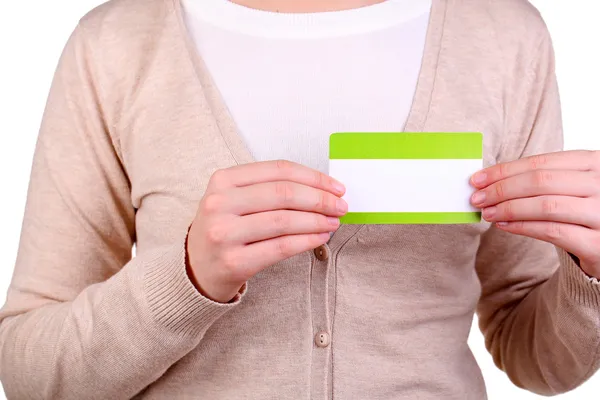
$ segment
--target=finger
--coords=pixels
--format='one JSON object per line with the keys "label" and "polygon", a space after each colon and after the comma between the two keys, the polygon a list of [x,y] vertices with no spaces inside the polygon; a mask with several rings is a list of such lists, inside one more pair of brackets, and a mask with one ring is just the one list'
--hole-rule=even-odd
{"label": "finger", "polygon": [[565,151],[532,156],[510,162],[498,164],[480,171],[475,174],[471,177],[471,184],[477,188],[482,188],[501,180],[527,172],[541,170],[562,170],[591,171],[598,162],[598,156],[596,151],[578,150],[576,151]]}
{"label": "finger", "polygon": [[236,229],[232,229],[231,239],[235,242],[243,244],[247,244],[278,237],[286,235],[293,235],[319,233],[327,233],[336,231],[340,224],[339,218],[326,216],[321,214],[308,212],[284,210],[273,211],[251,214],[238,218],[234,221]]}
{"label": "finger", "polygon": [[546,221],[567,223],[585,226],[592,228],[600,228],[600,215],[597,211],[597,203],[591,199],[587,199],[565,196],[539,196],[535,197],[518,199],[503,202],[495,206],[484,208],[482,214],[483,218],[490,222],[533,221]]}
{"label": "finger", "polygon": [[242,187],[260,183],[280,181],[288,181],[297,183],[327,191],[340,196],[345,193],[345,188],[343,184],[321,172],[305,166],[293,162],[282,160],[272,161],[259,162],[236,166],[215,172],[211,178],[211,186],[213,186],[218,190],[223,190],[232,187]]}
{"label": "finger", "polygon": [[597,259],[600,248],[600,233],[582,226],[555,222],[525,221],[518,222],[498,223],[497,227],[505,231],[529,237],[551,243],[571,253],[576,255],[583,260],[592,260]]}
{"label": "finger", "polygon": [[245,246],[240,249],[235,257],[241,261],[245,269],[248,276],[252,276],[264,269],[286,259],[303,252],[314,249],[328,242],[330,238],[329,233],[314,234],[289,235],[258,242]]}
{"label": "finger", "polygon": [[559,195],[585,197],[594,195],[598,190],[595,184],[589,184],[594,181],[592,172],[572,171],[567,171],[539,170],[537,171],[531,171],[496,182],[485,188],[474,193],[471,199],[472,204],[477,207],[488,207],[511,199],[545,195]]}
{"label": "finger", "polygon": [[244,187],[231,189],[224,200],[228,203],[223,205],[225,210],[236,215],[245,215],[262,212],[287,209],[292,210],[314,212],[330,216],[341,216],[347,212],[348,206],[344,200],[328,192],[304,185],[290,182],[281,182],[262,183]]}

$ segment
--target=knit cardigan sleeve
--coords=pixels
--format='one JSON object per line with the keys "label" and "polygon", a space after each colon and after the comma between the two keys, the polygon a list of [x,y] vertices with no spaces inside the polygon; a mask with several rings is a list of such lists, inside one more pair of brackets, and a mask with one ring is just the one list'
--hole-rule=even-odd
{"label": "knit cardigan sleeve", "polygon": [[185,266],[185,231],[171,244],[132,259],[132,248],[135,238],[135,211],[131,203],[130,185],[109,130],[110,125],[103,110],[97,74],[81,25],[73,33],[62,55],[53,82],[36,147],[17,262],[5,305],[0,311],[0,375],[7,397],[17,399],[106,399],[131,398],[157,379],[171,366],[198,345],[207,329],[223,314],[238,304],[240,295],[231,304],[218,304],[201,296],[188,279]]}
{"label": "knit cardigan sleeve", "polygon": [[[477,258],[477,270],[482,286],[482,295],[477,309],[481,329],[485,336],[487,348],[492,354],[497,366],[506,372],[511,380],[518,386],[540,394],[549,395],[565,392],[578,386],[590,377],[600,366],[600,283],[586,275],[567,252],[544,242],[507,233],[492,226],[483,236]],[[537,49],[530,53],[528,74],[515,83],[507,110],[507,132],[501,161],[561,150],[563,143],[559,95],[555,74],[553,49],[547,30],[539,41]]]}

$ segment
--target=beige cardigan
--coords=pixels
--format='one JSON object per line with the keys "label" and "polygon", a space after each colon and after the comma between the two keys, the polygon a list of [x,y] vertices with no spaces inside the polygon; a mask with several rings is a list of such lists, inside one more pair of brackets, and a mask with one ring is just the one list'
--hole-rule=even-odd
{"label": "beige cardigan", "polygon": [[[488,347],[496,362],[517,385],[545,394],[562,392],[582,383],[599,367],[600,285],[588,279],[563,251],[545,243],[501,232],[485,224],[438,226],[342,226],[321,253],[305,252],[264,271],[250,281],[246,292],[232,304],[217,304],[201,296],[187,279],[184,262],[185,233],[213,170],[253,161],[185,32],[179,0],[113,0],[84,17],[65,48],[50,94],[36,150],[18,258],[7,301],[0,314],[0,377],[10,399],[124,399],[138,396],[145,399],[485,399],[482,376],[466,342],[473,316],[477,310]],[[406,131],[484,131],[484,161],[486,165],[562,148],[561,120],[550,37],[537,11],[524,0],[434,0],[424,59]],[[138,256],[130,259],[134,242]]]}

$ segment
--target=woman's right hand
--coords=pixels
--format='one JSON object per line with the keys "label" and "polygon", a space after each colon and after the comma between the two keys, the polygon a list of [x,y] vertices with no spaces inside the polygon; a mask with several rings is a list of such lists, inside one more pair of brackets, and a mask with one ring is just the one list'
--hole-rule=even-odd
{"label": "woman's right hand", "polygon": [[331,233],[339,227],[339,217],[347,213],[347,204],[341,197],[345,191],[344,186],[323,173],[289,161],[269,161],[248,164],[216,171],[212,176],[189,232],[187,243],[188,273],[196,288],[205,296],[215,301],[225,303],[233,299],[246,281],[262,270],[292,256],[317,247],[327,242]]}

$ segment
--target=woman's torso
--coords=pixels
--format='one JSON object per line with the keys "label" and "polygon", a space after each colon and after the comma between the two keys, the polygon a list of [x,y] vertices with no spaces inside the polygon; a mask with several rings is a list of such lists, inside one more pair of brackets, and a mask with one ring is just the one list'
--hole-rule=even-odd
{"label": "woman's torso", "polygon": [[[361,398],[480,399],[485,397],[484,381],[466,342],[481,289],[474,265],[481,234],[490,226],[486,223],[463,225],[347,225],[340,228],[324,250],[327,258],[308,251],[255,275],[241,304],[220,318],[207,332],[200,344],[139,395],[143,398],[207,398],[214,399],[249,398]],[[88,30],[97,32],[97,53],[103,61],[103,84],[111,87],[112,134],[131,185],[131,200],[136,209],[136,250],[138,255],[170,242],[187,229],[213,171],[253,160],[187,36],[178,2],[155,0],[147,7],[126,2],[115,3],[88,16]],[[508,62],[517,70],[517,44],[513,50],[509,39],[495,37],[495,22],[477,1],[450,2],[434,0],[418,86],[405,131],[484,132],[484,164],[489,165],[509,156],[508,149],[519,144],[505,142],[504,113],[511,90],[504,81]],[[122,12],[139,12],[139,25],[106,33],[106,29]],[[110,48],[103,40],[128,37],[123,47]],[[315,345],[315,337],[322,333],[329,335],[326,345]]]}

